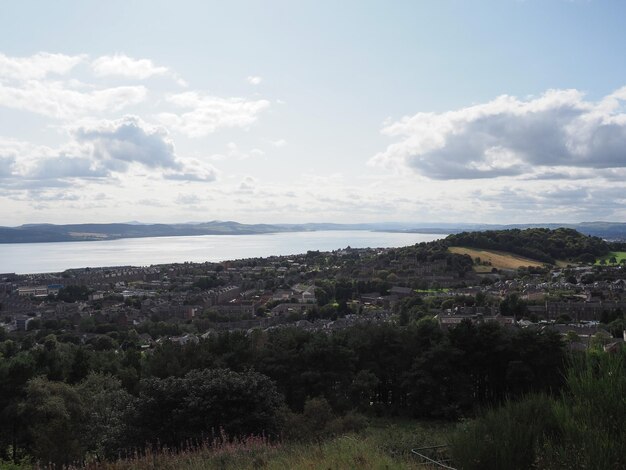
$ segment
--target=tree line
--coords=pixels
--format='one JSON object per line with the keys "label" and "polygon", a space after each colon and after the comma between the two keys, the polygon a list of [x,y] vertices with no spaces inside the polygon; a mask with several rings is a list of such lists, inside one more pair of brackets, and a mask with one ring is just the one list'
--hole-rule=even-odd
{"label": "tree line", "polygon": [[391,324],[353,327],[331,333],[288,328],[267,331],[227,332],[182,345],[167,340],[147,352],[130,342],[119,350],[97,350],[92,346],[61,342],[51,334],[35,345],[7,339],[0,343],[0,457],[7,459],[25,457],[64,464],[89,457],[110,458],[149,445],[179,446],[221,432],[234,436],[264,433],[275,437],[289,432],[298,414],[305,412],[311,399],[323,400],[337,415],[353,412],[375,415],[446,419],[470,416],[479,407],[530,392],[557,391],[561,386],[565,356],[561,339],[556,333],[502,328],[494,323],[474,324],[466,321],[446,332],[433,319],[426,317],[405,327]]}

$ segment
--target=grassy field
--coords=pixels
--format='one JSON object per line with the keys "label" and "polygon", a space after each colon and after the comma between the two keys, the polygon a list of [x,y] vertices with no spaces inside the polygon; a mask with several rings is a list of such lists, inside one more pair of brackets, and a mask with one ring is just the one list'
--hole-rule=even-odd
{"label": "grassy field", "polygon": [[450,252],[460,254],[466,254],[472,257],[472,259],[480,258],[481,263],[491,263],[486,265],[480,264],[475,264],[474,269],[478,272],[490,272],[492,268],[511,270],[529,266],[538,267],[543,266],[544,263],[520,256],[509,253],[491,250],[486,250],[462,247],[449,247]]}
{"label": "grassy field", "polygon": [[177,453],[164,452],[123,460],[113,463],[93,465],[88,468],[116,470],[145,469],[188,469],[192,470],[209,469],[234,470],[255,469],[281,470],[285,469],[336,470],[350,469],[411,470],[434,468],[422,464],[411,452],[412,448],[445,443],[446,438],[455,425],[447,424],[424,424],[410,421],[404,422],[376,421],[360,433],[353,433],[318,442],[306,443],[273,443],[261,438],[249,438],[238,442],[206,446],[194,450]]}
{"label": "grassy field", "polygon": [[446,293],[450,291],[452,289],[446,288],[432,288],[430,289],[414,289],[414,292],[424,294],[429,294]]}
{"label": "grassy field", "polygon": [[599,265],[601,260],[605,261],[607,265],[610,264],[609,261],[612,257],[615,257],[618,264],[623,260],[626,259],[626,252],[622,251],[620,252],[611,252],[607,255],[601,258],[597,259],[595,265]]}

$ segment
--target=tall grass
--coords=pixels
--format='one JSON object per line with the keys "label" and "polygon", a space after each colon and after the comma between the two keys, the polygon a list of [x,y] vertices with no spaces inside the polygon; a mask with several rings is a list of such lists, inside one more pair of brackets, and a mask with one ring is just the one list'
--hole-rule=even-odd
{"label": "tall grass", "polygon": [[412,421],[393,421],[379,420],[359,432],[350,432],[330,438],[306,442],[275,442],[262,437],[251,436],[243,439],[235,440],[219,437],[190,449],[178,451],[164,449],[157,452],[148,451],[114,462],[92,463],[86,468],[112,470],[171,470],[186,469],[251,470],[264,469],[271,470],[300,469],[341,470],[345,469],[364,470],[426,470],[431,467],[421,465],[411,453],[411,448],[442,443],[450,429],[449,425],[437,423],[423,424]]}
{"label": "tall grass", "polygon": [[562,439],[548,444],[545,449],[544,464],[545,468],[559,468],[564,465],[570,468],[601,469],[626,469],[626,360],[624,352],[617,354],[611,354],[594,352],[575,358],[567,374],[568,389],[561,400],[555,405],[555,412],[562,434]]}
{"label": "tall grass", "polygon": [[616,354],[593,352],[580,356],[573,357],[566,375],[566,388],[562,395],[555,399],[544,396],[528,396],[517,402],[507,402],[500,408],[489,410],[480,418],[460,426],[450,439],[452,456],[457,467],[464,469],[528,469],[532,468],[553,469],[582,469],[601,470],[626,469],[626,360],[623,352]]}
{"label": "tall grass", "polygon": [[501,408],[488,410],[483,417],[475,421],[462,424],[450,439],[450,448],[453,460],[460,468],[471,470],[519,470],[531,468],[537,458],[538,452],[543,446],[545,437],[557,433],[557,424],[553,409],[553,400],[545,395],[528,396],[522,401],[508,401]]}

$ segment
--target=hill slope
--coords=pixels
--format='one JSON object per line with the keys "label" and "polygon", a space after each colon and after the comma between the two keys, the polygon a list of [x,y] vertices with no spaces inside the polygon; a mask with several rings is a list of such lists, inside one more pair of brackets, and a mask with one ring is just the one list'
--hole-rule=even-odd
{"label": "hill slope", "polygon": [[609,245],[603,240],[597,237],[583,235],[575,230],[567,228],[559,228],[555,230],[540,228],[533,228],[524,230],[517,229],[477,232],[465,232],[448,236],[445,240],[449,247],[457,246],[506,252],[546,263],[555,264],[557,259],[562,259],[591,262],[600,257],[610,252]]}
{"label": "hill slope", "polygon": [[508,270],[514,270],[523,267],[542,267],[545,263],[532,259],[504,252],[463,247],[450,247],[449,251],[453,253],[464,255],[469,255],[474,260],[480,257],[480,264],[474,265],[474,270],[478,272],[489,272],[492,268]]}

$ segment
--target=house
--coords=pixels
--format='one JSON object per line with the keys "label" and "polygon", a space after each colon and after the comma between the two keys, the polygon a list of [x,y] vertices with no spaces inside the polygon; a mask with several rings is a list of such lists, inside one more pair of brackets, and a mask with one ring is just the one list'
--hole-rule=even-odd
{"label": "house", "polygon": [[48,294],[48,286],[28,286],[26,287],[18,287],[18,296],[22,296],[46,297]]}
{"label": "house", "polygon": [[478,314],[463,313],[459,314],[437,314],[435,317],[441,327],[446,329],[457,325],[466,320],[470,321],[473,323],[494,322],[498,323],[502,326],[512,326],[516,323],[513,317],[508,317],[497,314],[498,315],[488,315]]}
{"label": "house", "polygon": [[393,286],[389,291],[391,295],[395,295],[401,298],[412,296],[414,294],[414,290],[408,287]]}
{"label": "house", "polygon": [[303,313],[308,309],[314,306],[315,304],[286,303],[282,303],[272,308],[271,312],[272,316],[281,315],[283,314],[296,312]]}
{"label": "house", "polygon": [[18,331],[27,331],[28,327],[28,325],[33,319],[34,318],[27,316],[23,315],[19,315],[15,317],[15,329]]}

